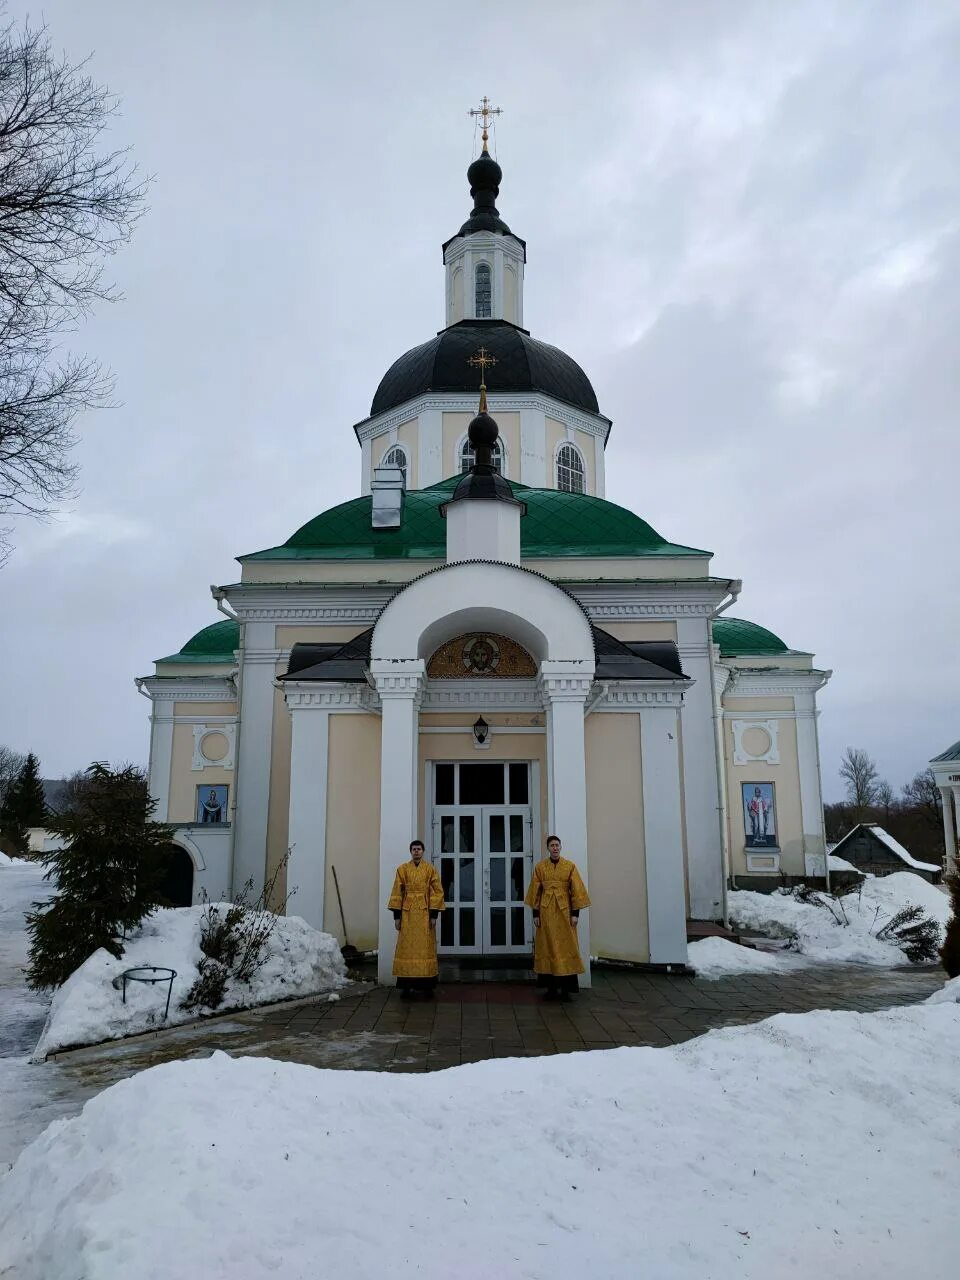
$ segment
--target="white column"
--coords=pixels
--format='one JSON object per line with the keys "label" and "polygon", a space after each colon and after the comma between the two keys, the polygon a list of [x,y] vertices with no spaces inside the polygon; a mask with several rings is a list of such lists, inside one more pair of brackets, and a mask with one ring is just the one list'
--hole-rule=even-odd
{"label": "white column", "polygon": [[275,676],[280,654],[274,647],[275,629],[273,622],[247,622],[245,626],[244,647],[242,653],[239,734],[236,777],[235,839],[233,865],[233,892],[237,892],[248,879],[252,877],[255,894],[262,888],[265,874]]}
{"label": "white column", "polygon": [[642,787],[650,963],[685,965],[687,960],[683,854],[681,827],[680,765],[678,747],[678,695],[663,695],[670,701],[641,707],[640,717]]}
{"label": "white column", "polygon": [[152,816],[154,821],[165,822],[169,820],[169,799],[174,729],[174,701],[169,698],[154,698],[151,707],[151,735],[148,776],[149,794],[158,803]]}
{"label": "white column", "polygon": [[[584,706],[593,678],[583,675],[581,669],[570,670],[570,664],[546,660],[541,664],[540,685],[546,712],[548,774],[548,819],[552,834],[560,836],[565,854],[575,861],[589,890],[589,865],[587,840]],[[579,947],[586,969],[580,980],[583,987],[591,986],[590,963],[590,909],[580,916],[578,928]]]}
{"label": "white column", "polygon": [[444,479],[442,449],[442,411],[438,410],[422,410],[419,415],[418,436],[419,453],[418,488],[425,488]]}
{"label": "white column", "polygon": [[956,812],[960,816],[960,795],[957,788],[949,788],[945,786],[940,787],[942,800],[945,849],[945,874],[951,874],[957,870],[957,852],[956,829],[954,818],[953,804],[955,799],[957,805]]}
{"label": "white column", "polygon": [[324,691],[299,689],[287,686],[284,699],[290,709],[292,726],[288,843],[290,852],[287,874],[287,889],[297,889],[290,910],[321,931],[324,926],[324,897],[326,873],[326,823],[328,783],[329,707],[325,704]]}
{"label": "white column", "polygon": [[515,475],[523,484],[542,488],[547,486],[545,413],[541,410],[522,408],[520,412],[520,448],[519,475]]}
{"label": "white column", "polygon": [[362,469],[361,486],[361,495],[366,495],[370,493],[372,481],[372,455],[371,442],[370,438],[366,438],[361,443],[361,465]]}
{"label": "white column", "polygon": [[596,497],[605,498],[605,451],[603,435],[596,435],[594,439],[595,459],[595,479]]}
{"label": "white column", "polygon": [[395,985],[392,969],[395,941],[394,921],[387,904],[397,865],[407,859],[409,843],[417,833],[418,714],[425,676],[425,665],[422,659],[374,659],[369,666],[381,700],[380,853],[378,979],[382,984]]}
{"label": "white column", "polygon": [[795,693],[796,724],[803,844],[804,854],[821,855],[825,857],[826,850],[818,752],[815,692]]}
{"label": "white column", "polygon": [[683,671],[695,682],[685,693],[682,716],[684,799],[691,918],[716,921],[722,918],[724,874],[718,783],[717,743],[714,722],[713,663],[707,616],[677,618],[678,646]]}

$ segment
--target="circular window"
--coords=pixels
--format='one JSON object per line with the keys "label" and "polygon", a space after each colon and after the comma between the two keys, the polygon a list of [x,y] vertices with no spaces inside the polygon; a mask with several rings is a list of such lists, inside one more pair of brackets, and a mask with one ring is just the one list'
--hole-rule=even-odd
{"label": "circular window", "polygon": [[770,735],[763,727],[753,726],[743,731],[742,742],[744,752],[751,757],[755,758],[766,756],[769,752],[772,745]]}
{"label": "circular window", "polygon": [[221,732],[214,731],[204,735],[200,743],[200,749],[203,756],[206,760],[215,763],[223,760],[228,755],[229,745],[227,737]]}

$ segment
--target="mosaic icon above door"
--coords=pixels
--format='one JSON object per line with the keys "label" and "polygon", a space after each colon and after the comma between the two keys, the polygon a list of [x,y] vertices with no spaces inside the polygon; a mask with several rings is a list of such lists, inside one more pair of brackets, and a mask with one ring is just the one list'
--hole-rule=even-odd
{"label": "mosaic icon above door", "polygon": [[536,663],[529,653],[515,641],[505,636],[486,633],[469,633],[450,640],[436,650],[427,663],[427,676],[432,679],[495,678],[534,678],[537,673]]}

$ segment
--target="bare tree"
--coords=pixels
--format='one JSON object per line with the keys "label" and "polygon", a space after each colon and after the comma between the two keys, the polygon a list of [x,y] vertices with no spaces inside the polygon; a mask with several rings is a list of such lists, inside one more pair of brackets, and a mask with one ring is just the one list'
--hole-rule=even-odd
{"label": "bare tree", "polygon": [[933,770],[929,768],[917,774],[903,789],[904,804],[923,817],[938,834],[942,831],[942,799],[940,790]]}
{"label": "bare tree", "polygon": [[854,811],[854,819],[858,822],[862,821],[876,798],[879,776],[875,763],[863,749],[848,747],[844,753],[839,772],[846,785],[848,799]]}
{"label": "bare tree", "polygon": [[[76,469],[70,458],[74,420],[82,410],[107,403],[111,382],[96,363],[58,352],[57,337],[83,317],[97,300],[114,301],[119,296],[103,278],[104,261],[129,239],[134,222],[143,210],[146,184],[140,180],[126,150],[105,149],[102,136],[118,101],[86,74],[85,65],[54,54],[45,30],[11,25],[0,31],[0,515],[43,517],[75,492]],[[0,531],[0,563],[9,550],[9,530]]]}
{"label": "bare tree", "polygon": [[874,797],[874,803],[878,810],[882,810],[884,821],[889,822],[891,811],[895,805],[895,793],[890,783],[886,780],[881,780],[876,785]]}
{"label": "bare tree", "polygon": [[9,747],[0,745],[0,806],[3,802],[9,786],[20,773],[26,761],[25,755]]}

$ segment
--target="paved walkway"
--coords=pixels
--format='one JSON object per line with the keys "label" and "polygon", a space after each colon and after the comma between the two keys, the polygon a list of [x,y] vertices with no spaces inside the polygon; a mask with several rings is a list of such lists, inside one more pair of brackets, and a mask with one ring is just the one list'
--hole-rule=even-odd
{"label": "paved walkway", "polygon": [[868,1010],[921,1001],[943,983],[940,969],[894,971],[849,967],[807,967],[782,976],[734,977],[714,981],[640,974],[622,970],[595,970],[594,987],[567,1004],[545,1003],[534,985],[525,983],[450,984],[441,988],[435,1001],[402,1001],[395,990],[359,982],[333,1002],[326,999],[241,1014],[65,1054],[37,1066],[21,1058],[0,1058],[0,1172],[52,1119],[77,1113],[88,1098],[119,1080],[159,1063],[209,1055],[214,1050],[299,1062],[323,1068],[415,1072],[438,1070],[490,1058],[531,1056],[632,1045],[665,1046],[687,1040],[711,1028],[753,1022],[777,1013],[824,1008]]}
{"label": "paved walkway", "polygon": [[494,1057],[529,1056],[632,1045],[663,1046],[679,1043],[713,1028],[755,1022],[779,1012],[802,1012],[820,1008],[866,1010],[919,1002],[943,984],[940,968],[889,971],[847,966],[842,968],[806,968],[786,975],[734,977],[713,981],[643,974],[617,969],[594,969],[594,986],[565,1005],[546,1001],[532,984],[452,984],[440,989],[435,1000],[402,1000],[396,991],[372,986],[336,1003],[284,1008],[242,1019],[256,1019],[263,1037],[263,1053],[321,1065],[408,1072],[440,1069]]}

